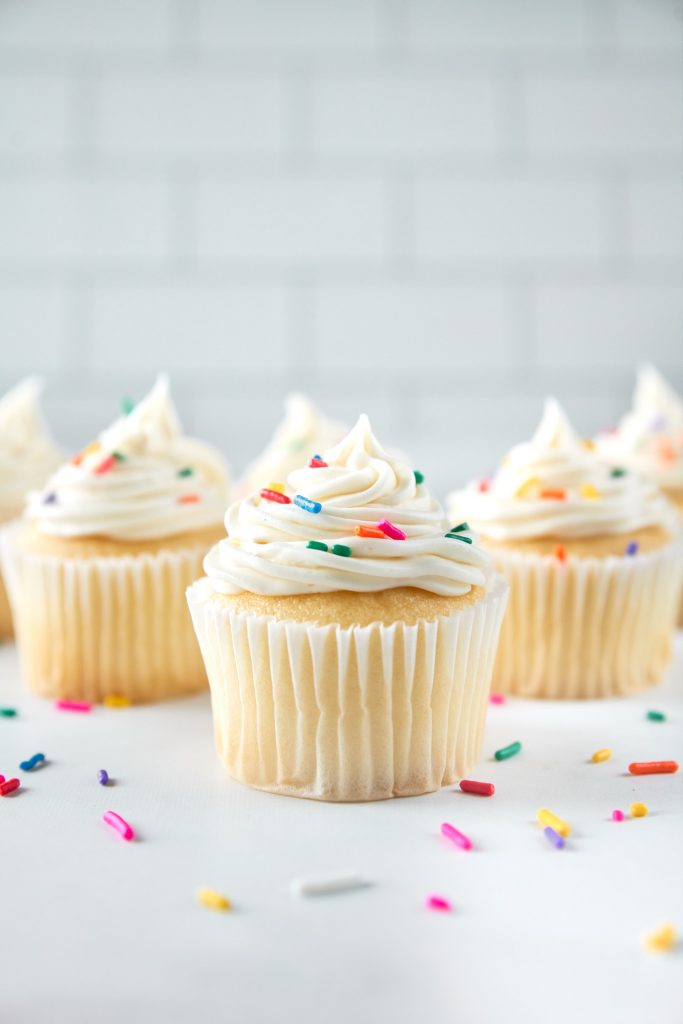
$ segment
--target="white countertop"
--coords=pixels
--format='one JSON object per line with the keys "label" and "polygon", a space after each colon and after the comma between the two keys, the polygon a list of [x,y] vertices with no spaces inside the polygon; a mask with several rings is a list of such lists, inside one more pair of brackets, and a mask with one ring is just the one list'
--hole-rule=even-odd
{"label": "white countertop", "polygon": [[[683,934],[683,774],[634,778],[625,772],[630,761],[681,757],[683,732],[683,637],[679,635],[676,662],[663,686],[636,699],[590,703],[509,702],[491,707],[482,763],[472,777],[496,783],[494,798],[469,797],[450,787],[435,795],[366,805],[326,805],[251,792],[228,778],[214,754],[208,697],[127,710],[98,709],[85,715],[61,712],[21,691],[14,648],[0,649],[0,705],[19,707],[17,719],[0,718],[0,773],[22,777],[22,791],[0,801],[0,859],[3,883],[0,898],[0,1020],[5,1024],[107,1024],[206,1021],[389,1024],[499,1024],[503,1021],[679,1024],[683,1016],[683,937],[669,954],[646,954],[639,943],[643,932],[671,920]],[[289,882],[294,876],[356,868],[374,884],[364,890],[310,899],[290,897]],[[544,804],[573,824],[566,850],[552,849],[534,818]],[[99,821],[106,808],[120,812],[136,829],[140,841],[124,844]],[[201,885],[221,890],[234,902],[234,911],[220,915],[201,907],[194,894]],[[438,836],[440,822],[449,821],[472,838],[475,849],[464,853]],[[614,824],[609,815],[637,799],[648,803],[649,816]],[[430,913],[422,904],[432,891],[453,900],[450,914]],[[18,761],[43,751],[49,762],[34,774],[17,772]],[[497,764],[492,751],[516,739],[524,743],[521,755]],[[603,764],[588,763],[593,750],[608,746],[614,757]],[[116,783],[105,789],[96,782],[99,768],[106,768]],[[666,723],[645,720],[650,707],[667,712]]]}

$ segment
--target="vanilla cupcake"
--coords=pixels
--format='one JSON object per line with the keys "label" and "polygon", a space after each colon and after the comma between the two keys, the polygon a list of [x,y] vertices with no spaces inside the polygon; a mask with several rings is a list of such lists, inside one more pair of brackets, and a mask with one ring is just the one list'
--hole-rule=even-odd
{"label": "vanilla cupcake", "polygon": [[221,456],[201,442],[184,437],[170,398],[167,379],[161,377],[147,397],[50,478],[42,493],[32,494],[21,524],[2,533],[2,557],[14,614],[24,679],[34,691],[44,696],[100,701],[113,694],[135,702],[167,698],[202,689],[207,681],[183,596],[187,585],[201,574],[202,558],[220,535],[227,490],[227,471]]}
{"label": "vanilla cupcake", "polygon": [[347,432],[348,428],[324,417],[309,399],[301,394],[292,394],[285,399],[286,412],[284,421],[279,425],[267,447],[258,458],[247,467],[237,487],[237,497],[243,497],[263,487],[265,483],[286,481],[290,473],[298,469],[307,453],[314,455],[322,453],[337,443]]}
{"label": "vanilla cupcake", "polygon": [[578,438],[555,399],[548,399],[541,422],[531,442],[512,448],[494,478],[477,481],[448,498],[451,517],[467,519],[511,585],[510,601],[493,676],[495,690],[531,697],[583,698],[604,697],[634,692],[658,681],[669,662],[682,564],[673,508],[654,485],[621,468],[610,468],[598,459],[591,443]]}
{"label": "vanilla cupcake", "polygon": [[[61,462],[62,456],[54,443],[44,422],[39,403],[42,384],[38,378],[29,377],[18,384],[0,400],[0,525],[5,524],[21,515],[28,492],[40,487]],[[10,607],[2,576],[0,576],[0,640],[10,638],[13,632]]]}
{"label": "vanilla cupcake", "polygon": [[218,751],[230,774],[243,783],[276,793],[335,801],[363,801],[430,792],[463,776],[476,764],[481,749],[492,665],[507,594],[506,583],[492,571],[491,561],[464,526],[449,532],[441,506],[430,496],[421,475],[382,450],[363,415],[349,435],[330,451],[291,474],[283,490],[264,489],[233,505],[226,515],[227,536],[205,558],[206,577],[189,588],[188,599],[209,678]]}

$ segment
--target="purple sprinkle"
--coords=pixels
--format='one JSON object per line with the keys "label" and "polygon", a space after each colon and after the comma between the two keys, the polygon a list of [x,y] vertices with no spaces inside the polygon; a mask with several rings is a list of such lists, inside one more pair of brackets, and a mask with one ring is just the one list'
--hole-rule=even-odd
{"label": "purple sprinkle", "polygon": [[564,848],[565,844],[564,838],[555,830],[552,827],[548,826],[544,828],[544,833],[547,839],[558,849]]}
{"label": "purple sprinkle", "polygon": [[43,499],[43,504],[53,504],[57,502],[57,494],[54,492],[48,492]]}
{"label": "purple sprinkle", "polygon": [[625,550],[626,555],[633,556],[637,554],[639,549],[639,545],[637,541],[632,541],[627,545],[626,552]]}
{"label": "purple sprinkle", "polygon": [[109,782],[109,778],[108,774],[106,770],[103,769],[98,771],[98,781],[102,786],[106,786]]}

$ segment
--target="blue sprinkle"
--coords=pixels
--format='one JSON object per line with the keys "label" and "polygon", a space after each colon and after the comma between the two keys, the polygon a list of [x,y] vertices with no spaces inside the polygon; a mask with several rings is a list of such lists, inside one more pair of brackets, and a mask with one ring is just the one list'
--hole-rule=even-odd
{"label": "blue sprinkle", "polygon": [[320,513],[322,507],[321,503],[305,497],[299,494],[297,494],[293,500],[293,503],[305,510],[311,513]]}
{"label": "blue sprinkle", "polygon": [[37,753],[27,760],[20,762],[19,767],[21,771],[31,771],[39,765],[45,762],[45,755],[42,753]]}
{"label": "blue sprinkle", "polygon": [[637,554],[639,549],[639,545],[637,541],[632,541],[627,545],[626,552],[625,550],[626,555],[633,556]]}
{"label": "blue sprinkle", "polygon": [[105,786],[109,783],[109,778],[108,774],[106,770],[103,769],[98,771],[98,781],[101,785]]}
{"label": "blue sprinkle", "polygon": [[565,841],[563,837],[551,827],[548,826],[544,828],[544,833],[547,839],[558,849],[562,849],[565,845]]}

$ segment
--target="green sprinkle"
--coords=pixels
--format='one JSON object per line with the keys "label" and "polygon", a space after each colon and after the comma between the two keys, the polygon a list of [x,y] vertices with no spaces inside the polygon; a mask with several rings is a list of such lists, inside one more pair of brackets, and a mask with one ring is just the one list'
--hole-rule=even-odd
{"label": "green sprinkle", "polygon": [[180,477],[187,477],[192,476],[194,472],[193,468],[189,467],[184,467],[179,470],[177,475]]}
{"label": "green sprinkle", "polygon": [[450,528],[449,533],[458,533],[464,531],[469,531],[469,526],[467,522],[463,522],[458,525]]}
{"label": "green sprinkle", "polygon": [[120,462],[124,461],[126,457],[121,453],[117,451],[113,451],[112,454],[115,459]]}
{"label": "green sprinkle", "polygon": [[456,539],[462,542],[469,544],[473,543],[471,538],[461,535],[463,534],[450,532],[445,535],[448,539]]}
{"label": "green sprinkle", "polygon": [[130,397],[124,396],[121,400],[121,407],[122,411],[125,415],[129,415],[135,407],[135,403]]}
{"label": "green sprinkle", "polygon": [[413,470],[416,484],[422,484],[424,481],[424,474],[418,470]]}
{"label": "green sprinkle", "polygon": [[521,742],[516,741],[503,748],[500,749],[495,752],[494,756],[497,761],[501,761],[514,756],[520,752],[522,748]]}
{"label": "green sprinkle", "polygon": [[331,550],[333,554],[340,556],[347,557],[351,556],[352,553],[351,548],[346,545],[340,544],[334,544]]}
{"label": "green sprinkle", "polygon": [[615,478],[622,477],[626,475],[627,471],[625,468],[616,467],[611,470],[611,476]]}
{"label": "green sprinkle", "polygon": [[9,718],[16,717],[18,712],[15,708],[7,707],[0,707],[0,716]]}
{"label": "green sprinkle", "polygon": [[325,543],[318,541],[312,540],[307,543],[307,549],[319,550],[326,552],[328,551],[328,547]]}
{"label": "green sprinkle", "polygon": [[657,722],[666,721],[666,716],[664,712],[653,710],[647,711],[646,717],[648,720]]}

